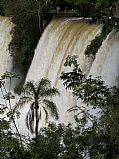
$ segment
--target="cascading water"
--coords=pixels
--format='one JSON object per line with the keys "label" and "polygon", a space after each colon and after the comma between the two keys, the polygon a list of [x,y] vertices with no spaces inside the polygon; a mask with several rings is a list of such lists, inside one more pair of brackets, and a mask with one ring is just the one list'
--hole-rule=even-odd
{"label": "cascading water", "polygon": [[10,33],[13,27],[13,23],[11,22],[10,18],[0,16],[0,75],[6,72],[6,71],[10,71],[12,66],[11,61],[11,59],[8,48],[10,42],[12,38],[11,34]]}
{"label": "cascading water", "polygon": [[[10,33],[14,26],[14,24],[12,23],[10,18],[6,17],[4,17],[0,16],[0,78],[6,71],[10,72],[12,68],[12,57],[10,55],[8,47],[9,49],[9,45],[12,39],[12,37],[11,33]],[[5,84],[5,89],[0,88],[0,104],[6,105],[7,102],[4,100],[3,95],[4,94],[5,96],[6,92],[6,88],[8,91],[10,87],[9,82],[6,81]]]}
{"label": "cascading water", "polygon": [[69,55],[78,55],[78,61],[80,64],[81,69],[86,73],[90,70],[90,67],[92,60],[85,57],[84,52],[86,48],[95,37],[96,35],[100,33],[101,29],[101,26],[97,25],[89,25],[76,18],[71,18],[73,19],[61,19],[53,20],[48,26],[44,32],[35,51],[35,55],[28,73],[26,81],[33,80],[36,82],[45,77],[51,80],[53,86],[57,87],[60,92],[60,96],[55,98],[54,100],[56,103],[59,110],[60,117],[60,121],[66,123],[72,120],[72,114],[68,113],[67,110],[71,107],[75,105],[76,105],[76,100],[72,95],[71,91],[66,91],[61,80],[59,78],[61,74],[61,72],[65,70],[64,66],[65,58]]}
{"label": "cascading water", "polygon": [[61,94],[60,96],[54,99],[56,103],[59,110],[60,117],[60,121],[66,123],[69,121],[72,121],[72,114],[67,113],[68,109],[76,104],[76,100],[75,99],[70,91],[66,91],[63,85],[61,80],[59,78],[62,71],[66,71],[66,68],[64,68],[64,62],[67,55],[78,55],[78,61],[83,72],[88,74],[92,74],[94,77],[98,76],[102,76],[102,79],[110,86],[117,85],[119,80],[118,81],[119,73],[119,36],[119,32],[111,32],[103,43],[96,56],[94,60],[89,59],[83,54],[86,48],[94,38],[98,34],[99,34],[101,30],[101,26],[97,25],[89,25],[80,21],[79,19],[74,18],[72,19],[61,19],[53,20],[48,26],[44,32],[35,51],[35,55],[28,73],[26,81],[32,80],[37,81],[44,77],[52,81],[52,85],[58,88]]}
{"label": "cascading water", "polygon": [[102,78],[108,86],[119,86],[119,32],[115,32],[115,30],[113,30],[107,37],[103,43],[101,47],[96,55],[95,59],[90,70],[89,74],[93,75],[93,77],[99,76],[103,77]]}
{"label": "cascading water", "polygon": [[[12,65],[12,59],[9,52],[8,48],[11,41],[12,37],[10,33],[14,25],[13,24],[11,21],[11,19],[7,17],[4,17],[0,16],[0,76],[7,71],[11,71]],[[0,97],[2,97],[1,92],[0,90]],[[2,98],[0,101],[2,104]]]}

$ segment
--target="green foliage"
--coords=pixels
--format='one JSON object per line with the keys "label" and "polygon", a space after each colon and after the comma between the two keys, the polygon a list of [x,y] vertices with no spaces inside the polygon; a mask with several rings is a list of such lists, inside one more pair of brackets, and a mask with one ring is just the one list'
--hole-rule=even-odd
{"label": "green foliage", "polygon": [[60,124],[60,125],[49,124],[47,128],[42,128],[39,133],[39,135],[29,143],[28,148],[31,159],[40,159],[38,158],[47,159],[73,159],[78,158],[82,159],[86,158],[97,159],[105,159],[109,158],[110,159],[114,158],[114,159],[118,158],[119,152],[118,154],[119,147],[118,143],[118,139],[117,137],[115,141],[110,135],[110,132],[105,132],[98,122],[95,120],[92,127],[84,128],[84,125],[80,122],[82,121],[77,119],[76,126],[74,127],[70,124],[66,126]]}
{"label": "green foliage", "polygon": [[[91,3],[95,4],[95,8],[99,9],[99,8],[103,9],[105,7],[107,7],[111,4],[115,2],[117,2],[117,0],[68,0],[66,1],[71,1],[78,4],[83,3]],[[103,8],[101,8],[101,7],[102,7]]]}
{"label": "green foliage", "polygon": [[109,0],[96,0],[95,8],[96,8],[100,9],[98,8],[103,9],[104,7],[108,7],[109,5]]}
{"label": "green foliage", "polygon": [[108,23],[104,24],[104,25],[102,29],[102,33],[101,31],[100,35],[96,36],[94,40],[92,40],[90,45],[87,46],[85,53],[86,56],[90,56],[91,55],[95,56],[101,46],[103,41],[105,40],[107,36],[115,27],[114,26],[110,26],[109,23]]}
{"label": "green foliage", "polygon": [[0,159],[6,158],[8,157],[12,159],[16,159],[20,158],[18,159],[22,158],[21,155],[23,155],[22,150],[20,147],[19,140],[15,137],[14,136],[11,132],[7,130],[7,132],[3,132],[1,133],[0,131]]}
{"label": "green foliage", "polygon": [[65,0],[69,3],[72,3],[73,5],[77,4],[86,3],[92,3],[94,1],[92,0],[93,1],[87,0]]}
{"label": "green foliage", "polygon": [[4,14],[4,9],[2,1],[0,0],[0,15],[3,16]]}
{"label": "green foliage", "polygon": [[36,159],[40,158],[45,159],[57,159],[58,157],[58,155],[60,155],[62,151],[62,147],[60,141],[61,143],[61,138],[63,135],[63,129],[61,125],[57,126],[53,124],[48,124],[50,125],[46,128],[42,128],[39,133],[39,134],[36,138],[32,140],[28,147],[31,155],[31,159]]}
{"label": "green foliage", "polygon": [[[56,125],[50,123],[46,128],[41,128],[36,137],[28,141],[30,142],[25,142],[25,146],[21,147],[21,141],[18,135],[11,133],[11,128],[10,124],[12,120],[7,121],[4,117],[0,118],[0,159],[6,158],[17,159],[80,159],[88,158],[93,159],[118,159],[119,155],[119,124],[118,126],[119,118],[119,90],[115,88],[108,88],[103,84],[105,83],[99,79],[101,78],[92,79],[91,76],[87,78],[82,72],[79,67],[79,65],[76,60],[77,56],[68,56],[65,63],[65,66],[73,66],[71,73],[67,74],[63,73],[61,78],[65,80],[65,86],[73,90],[73,94],[77,97],[81,97],[82,101],[86,103],[88,106],[91,105],[93,109],[100,108],[100,116],[97,117],[93,114],[92,114],[87,110],[80,107],[74,107],[74,109],[80,110],[78,114],[83,114],[82,118],[79,118],[76,114],[75,119],[76,122],[74,127],[70,123],[66,126],[62,124]],[[49,96],[54,96],[58,90],[51,88],[49,80],[43,79],[36,84],[31,82],[27,83],[24,90],[25,96],[21,97],[21,103],[18,105],[21,106],[25,103],[30,102],[34,97],[36,102],[37,101],[35,97],[39,94],[46,99]],[[17,75],[7,72],[0,78],[4,80],[14,77]],[[0,115],[6,113],[5,109],[9,107],[1,104],[0,109],[1,114]],[[38,108],[31,105],[30,109],[32,110]],[[1,82],[0,90],[3,86],[4,82]],[[91,122],[91,126],[87,126],[89,121]],[[7,97],[5,100],[10,100],[12,99]],[[69,114],[73,110],[73,106],[71,110],[69,110]],[[13,113],[11,116],[13,120]],[[50,92],[49,90],[53,90]],[[13,110],[16,111],[16,109]]]}
{"label": "green foliage", "polygon": [[[11,121],[14,120],[14,117],[19,115],[19,113],[17,110],[15,113],[12,107],[11,101],[15,99],[15,94],[11,92],[12,81],[14,78],[18,78],[16,74],[14,73],[9,72],[5,72],[2,76],[1,74],[0,83],[0,87],[1,95],[3,99],[1,102],[0,107],[1,105],[0,112],[2,114],[6,114],[6,115]],[[8,89],[6,86],[6,85],[10,87]]]}
{"label": "green foliage", "polygon": [[61,124],[57,126],[53,124],[49,124],[47,128],[43,128],[41,129],[39,134],[38,137],[32,140],[28,147],[31,154],[31,159],[41,159],[39,158],[46,159],[73,159],[78,158],[83,159],[83,156],[85,153],[84,149],[85,151],[83,136],[81,136],[79,127],[77,127],[77,129],[72,128],[72,127],[70,124],[66,126],[62,125]]}
{"label": "green foliage", "polygon": [[[14,110],[12,106],[12,102],[11,101],[15,99],[15,95],[12,93],[11,92],[12,79],[15,78],[17,78],[16,74],[9,72],[7,72],[3,74],[0,79],[0,87],[1,99],[2,99],[0,102],[1,102],[0,107],[0,159],[7,158],[15,159],[22,158],[24,152],[23,151],[22,139],[20,134],[16,125],[15,118],[19,116],[19,112]],[[16,134],[15,135],[12,131],[11,133],[11,124],[13,124],[16,130]],[[6,83],[8,87],[9,85],[9,88],[6,88]],[[22,154],[22,157],[21,156]]]}
{"label": "green foliage", "polygon": [[68,88],[76,88],[82,80],[83,77],[81,69],[79,67],[79,65],[78,65],[76,60],[77,56],[73,55],[75,56],[68,56],[66,59],[66,61],[64,65],[67,67],[68,66],[72,66],[73,64],[73,68],[72,71],[64,73],[63,71],[62,75],[59,77],[64,80],[64,85],[66,86],[66,90]]}
{"label": "green foliage", "polygon": [[77,16],[86,17],[97,17],[101,16],[101,17],[105,16],[109,16],[109,15],[113,16],[112,13],[109,8],[115,5],[117,1],[118,0],[67,0],[65,1],[72,5],[76,12]]}
{"label": "green foliage", "polygon": [[[100,78],[93,79],[91,76],[87,77],[83,74],[81,70],[78,73],[79,67],[79,66],[76,61],[76,57],[74,56],[72,57],[68,56],[66,60],[66,61],[68,67],[68,61],[70,66],[73,65],[73,70],[69,72],[63,73],[62,72],[61,78],[64,82],[64,86],[65,85],[67,89],[72,89],[73,94],[78,98],[79,98],[88,106],[92,107],[92,109],[96,109],[99,108],[100,112],[100,116],[96,118],[95,114],[90,114],[90,112],[82,109],[82,113],[84,114],[82,119],[84,119],[84,126],[89,119],[92,124],[93,125],[87,128],[83,127],[82,132],[86,138],[87,143],[89,147],[88,148],[88,152],[91,159],[96,158],[103,159],[101,158],[105,159],[109,158],[110,159],[119,157],[119,128],[118,124],[119,118],[118,114],[119,110],[119,90],[115,88],[109,88],[105,86],[103,80],[102,82]],[[73,108],[69,111],[69,112],[73,110]],[[74,75],[75,72],[75,77]]]}
{"label": "green foliage", "polygon": [[109,104],[110,104],[112,100],[113,103],[113,95],[112,91],[108,87],[104,85],[104,81],[101,81],[100,77],[98,77],[94,79],[90,76],[88,77],[87,78],[85,74],[83,74],[79,66],[79,65],[76,60],[77,57],[75,55],[73,56],[68,56],[66,59],[65,66],[69,66],[73,65],[73,67],[72,71],[68,72],[63,72],[61,76],[59,77],[65,82],[63,82],[67,90],[68,89],[72,89],[74,95],[82,99],[82,101],[88,105],[92,105],[92,107],[97,108],[97,107],[102,109],[102,107],[105,109],[107,109]]}

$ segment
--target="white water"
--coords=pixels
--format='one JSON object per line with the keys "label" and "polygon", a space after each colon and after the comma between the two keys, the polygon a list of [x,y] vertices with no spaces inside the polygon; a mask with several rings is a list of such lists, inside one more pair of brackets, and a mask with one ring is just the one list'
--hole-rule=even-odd
{"label": "white water", "polygon": [[[14,26],[13,23],[12,23],[10,18],[6,17],[4,17],[0,16],[0,77],[1,79],[1,75],[7,71],[10,72],[12,68],[12,57],[11,57],[8,49],[9,47],[9,45],[12,39],[12,37],[11,33],[10,33]],[[5,90],[3,88],[2,90],[1,92],[1,89],[0,92],[0,104],[6,104],[4,99],[3,96],[3,94],[4,94],[5,96]],[[10,87],[9,82],[5,81],[8,83],[5,83],[5,87],[6,89]],[[2,93],[3,90],[4,93],[2,94]]]}
{"label": "white water", "polygon": [[11,62],[11,58],[9,53],[8,46],[12,38],[11,33],[10,35],[10,31],[11,31],[13,27],[13,23],[11,22],[10,18],[0,16],[0,74],[1,76],[4,72],[9,71],[10,71],[12,66]]}
{"label": "white water", "polygon": [[[13,23],[11,22],[10,18],[0,16],[0,76],[7,71],[11,71],[12,65],[12,60],[9,53],[8,47],[11,41],[12,37],[10,33],[13,27]],[[0,99],[0,103],[2,103],[2,101],[4,100]],[[2,97],[1,92],[0,90],[0,97]]]}
{"label": "white water", "polygon": [[103,43],[101,47],[96,55],[96,57],[94,61],[90,70],[90,74],[91,74],[94,76],[92,77],[101,76],[102,78],[108,86],[119,86],[119,32],[116,32],[116,34],[113,30],[108,36],[104,42]]}

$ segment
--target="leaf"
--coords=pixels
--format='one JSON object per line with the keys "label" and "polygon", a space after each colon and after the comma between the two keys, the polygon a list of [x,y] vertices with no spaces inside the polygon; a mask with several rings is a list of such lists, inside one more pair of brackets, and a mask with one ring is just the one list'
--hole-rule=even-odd
{"label": "leaf", "polygon": [[51,116],[55,118],[57,121],[59,118],[59,116],[57,108],[54,102],[53,102],[49,100],[44,99],[43,102],[46,106],[45,108],[49,110],[51,114]]}

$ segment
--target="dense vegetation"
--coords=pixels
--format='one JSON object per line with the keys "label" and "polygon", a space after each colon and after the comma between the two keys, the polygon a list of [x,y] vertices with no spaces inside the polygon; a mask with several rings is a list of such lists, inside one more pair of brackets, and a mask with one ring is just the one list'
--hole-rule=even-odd
{"label": "dense vegetation", "polygon": [[[87,151],[85,152],[88,152],[91,159],[115,159],[119,158],[119,137],[119,128],[118,124],[119,120],[119,91],[116,87],[112,88],[108,88],[100,78],[98,77],[94,79],[90,76],[88,77],[87,78],[85,74],[83,74],[76,59],[76,56],[71,56],[73,57],[68,56],[65,63],[65,66],[73,66],[72,71],[64,73],[62,73],[61,78],[64,82],[66,89],[72,89],[73,94],[78,98],[79,98],[87,105],[87,109],[88,107],[92,107],[92,109],[98,109],[100,115],[94,114],[96,113],[91,114],[90,111],[82,109],[82,111],[84,115],[82,119],[84,119],[84,124],[83,128],[80,133],[82,133],[82,134],[89,146]],[[91,127],[86,128],[85,125],[89,120],[92,124]],[[81,109],[81,108],[77,106],[73,106],[70,110]]]}
{"label": "dense vegetation", "polygon": [[[66,0],[68,3],[72,5],[74,9],[76,9],[77,12],[79,16],[84,16],[88,17],[87,16],[92,17],[99,16],[97,17],[105,15],[109,16],[110,14],[110,10],[109,8],[113,6],[114,7],[115,7],[115,3],[119,0]],[[106,12],[104,11],[107,7],[107,11]],[[112,15],[112,12],[111,13]]]}
{"label": "dense vegetation", "polygon": [[[108,88],[103,81],[99,78],[93,79],[91,76],[87,77],[82,72],[76,59],[76,56],[69,57],[66,58],[65,67],[72,67],[72,71],[62,73],[61,78],[64,82],[64,85],[68,92],[68,89],[71,89],[74,96],[81,99],[87,106],[87,109],[77,106],[71,106],[73,107],[67,111],[71,111],[78,110],[74,117],[75,119],[75,127],[70,124],[66,125],[62,124],[57,125],[50,123],[47,127],[41,128],[35,138],[31,139],[27,137],[22,136],[19,132],[15,133],[11,132],[11,122],[15,124],[14,121],[16,115],[19,116],[19,112],[15,109],[11,109],[11,101],[16,97],[10,92],[10,88],[7,93],[3,91],[5,88],[5,82],[8,78],[12,83],[12,78],[17,77],[13,74],[9,73],[5,73],[1,78],[1,90],[6,104],[1,104],[0,114],[6,114],[9,120],[6,120],[5,116],[0,118],[0,131],[1,135],[0,142],[1,147],[0,150],[0,158],[19,159],[73,159],[77,158],[84,159],[88,157],[92,159],[119,159],[119,125],[118,127],[119,117],[118,115],[119,111],[119,90],[116,88]],[[91,106],[92,110],[99,109],[99,115],[90,113]],[[81,119],[80,114],[83,114]],[[25,100],[25,102],[30,100]],[[89,124],[91,126],[86,126]],[[37,87],[34,88],[37,89]]]}

